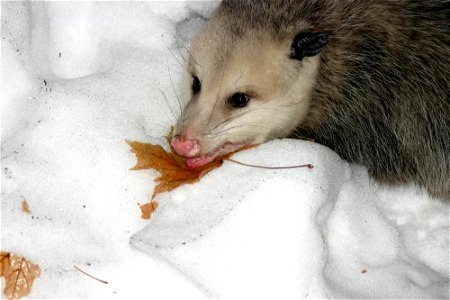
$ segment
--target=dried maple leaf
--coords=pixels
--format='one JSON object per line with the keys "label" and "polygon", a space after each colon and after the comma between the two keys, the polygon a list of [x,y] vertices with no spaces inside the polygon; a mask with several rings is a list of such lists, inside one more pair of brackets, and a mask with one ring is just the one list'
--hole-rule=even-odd
{"label": "dried maple leaf", "polygon": [[141,205],[140,204],[141,214],[142,212],[141,218],[146,219],[150,219],[151,216],[158,206],[158,202],[154,201],[152,201],[152,202]]}
{"label": "dried maple leaf", "polygon": [[26,213],[26,214],[30,214],[31,212],[28,204],[25,198],[23,198],[24,200],[22,202],[22,211]]}
{"label": "dried maple leaf", "polygon": [[40,269],[38,265],[34,264],[22,257],[6,252],[0,252],[0,276],[5,277],[6,282],[4,290],[5,296],[9,299],[18,299],[29,294],[31,290],[34,279],[40,275]]}
{"label": "dried maple leaf", "polygon": [[143,218],[147,220],[156,208],[154,198],[160,193],[172,190],[184,184],[191,184],[197,182],[204,175],[214,169],[222,165],[223,161],[239,151],[253,147],[253,146],[244,147],[238,150],[217,158],[211,162],[198,168],[192,169],[188,168],[184,157],[179,156],[173,152],[167,152],[159,145],[147,144],[145,143],[126,141],[132,147],[131,151],[136,154],[137,160],[137,164],[131,170],[154,169],[160,172],[160,176],[155,179],[156,184],[152,197],[152,202],[140,206],[142,211]]}

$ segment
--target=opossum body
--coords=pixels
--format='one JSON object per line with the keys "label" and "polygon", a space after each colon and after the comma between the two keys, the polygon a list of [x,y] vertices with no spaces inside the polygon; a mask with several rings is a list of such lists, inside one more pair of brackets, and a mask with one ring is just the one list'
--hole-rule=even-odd
{"label": "opossum body", "polygon": [[290,136],[311,138],[331,148],[348,161],[366,166],[373,177],[382,182],[398,184],[412,182],[424,187],[434,196],[450,200],[450,1],[425,0],[405,1],[378,0],[372,1],[289,0],[254,1],[250,0],[224,0],[211,19],[192,42],[184,89],[187,104],[178,123],[172,144],[178,153],[188,158],[188,164],[194,168],[210,161],[218,155],[250,143],[261,143],[271,139]]}

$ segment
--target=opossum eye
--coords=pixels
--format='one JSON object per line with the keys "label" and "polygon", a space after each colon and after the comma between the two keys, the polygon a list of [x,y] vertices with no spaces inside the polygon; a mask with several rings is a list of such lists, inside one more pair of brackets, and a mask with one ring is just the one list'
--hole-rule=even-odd
{"label": "opossum eye", "polygon": [[201,88],[201,83],[198,77],[196,76],[194,76],[192,84],[192,90],[194,94],[198,94],[196,93],[200,92]]}
{"label": "opossum eye", "polygon": [[249,100],[249,96],[243,93],[235,93],[230,97],[228,101],[231,106],[235,108],[240,108],[245,107],[248,103],[250,99]]}
{"label": "opossum eye", "polygon": [[301,60],[305,57],[309,57],[314,56],[320,53],[325,47],[327,43],[327,37],[326,33],[320,32],[306,31],[302,31],[296,35],[293,41],[291,48],[291,53],[290,57],[294,59]]}

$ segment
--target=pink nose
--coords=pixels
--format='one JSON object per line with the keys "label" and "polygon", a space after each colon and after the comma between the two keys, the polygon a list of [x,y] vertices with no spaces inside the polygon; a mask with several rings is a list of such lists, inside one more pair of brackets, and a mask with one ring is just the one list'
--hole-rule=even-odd
{"label": "pink nose", "polygon": [[172,139],[171,144],[175,150],[177,154],[189,158],[194,157],[199,155],[201,151],[201,147],[197,140],[195,139],[183,139],[178,135]]}

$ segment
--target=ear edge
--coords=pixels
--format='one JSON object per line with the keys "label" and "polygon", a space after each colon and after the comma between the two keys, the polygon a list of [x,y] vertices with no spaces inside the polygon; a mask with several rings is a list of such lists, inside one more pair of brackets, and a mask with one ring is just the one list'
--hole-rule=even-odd
{"label": "ear edge", "polygon": [[309,57],[314,56],[318,54],[323,51],[326,46],[328,41],[328,37],[325,32],[303,31],[297,34],[294,38],[291,48],[291,54],[290,56],[292,59],[301,60],[305,57]]}

